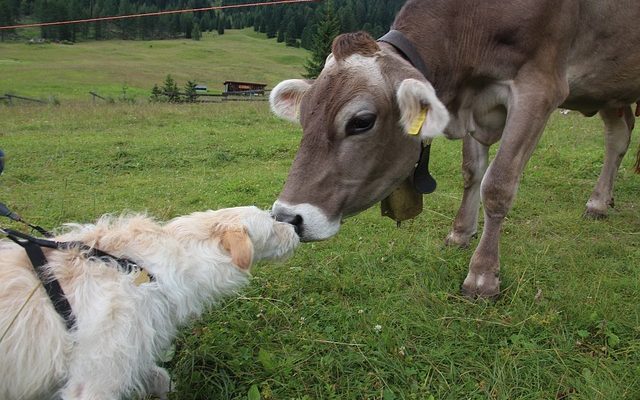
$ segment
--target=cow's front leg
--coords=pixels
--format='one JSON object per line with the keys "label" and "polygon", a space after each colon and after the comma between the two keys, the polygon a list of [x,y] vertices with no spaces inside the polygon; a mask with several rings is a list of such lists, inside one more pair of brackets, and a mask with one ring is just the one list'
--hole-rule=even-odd
{"label": "cow's front leg", "polygon": [[462,170],[464,182],[464,190],[461,204],[454,222],[452,230],[445,239],[445,243],[450,246],[468,247],[471,239],[477,232],[478,215],[480,204],[480,186],[488,165],[488,154],[489,146],[482,145],[467,133],[463,140]]}
{"label": "cow's front leg", "polygon": [[608,208],[613,206],[613,192],[614,182],[621,162],[628,149],[635,120],[631,107],[626,107],[621,117],[619,109],[605,109],[600,111],[601,118],[603,119],[605,126],[604,134],[605,140],[605,157],[603,167],[597,183],[586,206],[585,216],[593,218],[603,218],[607,216]]}
{"label": "cow's front leg", "polygon": [[493,298],[500,294],[500,278],[499,246],[501,227],[505,217],[513,204],[522,172],[535,147],[551,113],[566,96],[568,89],[566,84],[558,83],[538,74],[537,76],[529,76],[523,84],[516,80],[512,85],[508,108],[509,112],[501,144],[495,158],[489,167],[481,184],[481,192],[485,218],[482,236],[470,262],[468,274],[463,283],[462,291],[467,297]]}

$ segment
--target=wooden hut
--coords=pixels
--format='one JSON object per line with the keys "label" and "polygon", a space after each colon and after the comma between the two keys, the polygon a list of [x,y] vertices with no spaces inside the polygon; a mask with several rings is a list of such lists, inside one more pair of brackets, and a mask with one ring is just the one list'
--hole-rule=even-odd
{"label": "wooden hut", "polygon": [[225,90],[222,95],[265,95],[265,90],[266,84],[258,83],[245,82],[229,81],[225,81],[224,84]]}

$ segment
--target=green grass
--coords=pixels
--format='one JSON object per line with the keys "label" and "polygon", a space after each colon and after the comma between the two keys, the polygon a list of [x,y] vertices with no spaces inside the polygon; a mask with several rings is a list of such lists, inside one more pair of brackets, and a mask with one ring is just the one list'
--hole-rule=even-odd
{"label": "green grass", "polygon": [[[581,216],[604,157],[600,121],[556,113],[526,170],[514,208],[505,224],[501,247],[503,295],[496,303],[468,301],[458,294],[473,249],[461,250],[442,246],[461,197],[460,142],[436,141],[432,153],[432,171],[439,181],[438,192],[425,197],[425,213],[398,229],[375,208],[348,220],[337,237],[325,242],[303,245],[286,264],[258,264],[252,282],[238,297],[230,298],[180,332],[174,357],[167,364],[177,385],[173,399],[255,399],[258,392],[262,399],[620,399],[640,399],[640,308],[638,304],[640,245],[640,177],[631,173],[637,137],[622,165],[616,188],[616,209],[603,221],[584,220]],[[7,154],[7,168],[0,181],[0,199],[31,221],[51,228],[67,221],[89,221],[106,212],[143,209],[163,219],[197,210],[251,204],[268,208],[280,191],[300,139],[299,128],[270,116],[267,103],[199,105],[140,104],[95,106],[63,103],[61,107],[0,107],[0,146]],[[249,58],[235,66],[238,74],[254,62]],[[115,46],[109,41],[94,46]]]}
{"label": "green grass", "polygon": [[269,89],[286,77],[299,77],[304,70],[302,65],[307,55],[306,51],[288,47],[274,40],[265,40],[264,35],[258,34],[251,29],[239,30],[228,30],[221,36],[214,33],[206,33],[201,41],[181,40],[80,42],[74,45],[57,44],[31,45],[9,42],[0,44],[0,95],[7,93],[46,99],[54,97],[62,101],[90,100],[89,91],[93,90],[104,96],[119,98],[125,85],[128,89],[128,94],[135,96],[140,100],[147,99],[154,84],[162,84],[167,74],[171,74],[179,83],[181,89],[188,79],[208,86],[210,92],[222,92],[224,80],[233,80],[267,83]]}

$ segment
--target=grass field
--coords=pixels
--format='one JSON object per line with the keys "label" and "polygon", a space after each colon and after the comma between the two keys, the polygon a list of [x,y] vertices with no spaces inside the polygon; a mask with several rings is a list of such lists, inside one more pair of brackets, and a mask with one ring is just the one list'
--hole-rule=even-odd
{"label": "grass field", "polygon": [[[526,170],[514,208],[505,224],[501,250],[504,295],[495,303],[467,301],[458,294],[472,251],[442,247],[461,197],[460,142],[436,141],[432,153],[432,171],[439,181],[438,192],[425,197],[425,213],[398,228],[374,208],[347,221],[338,236],[326,242],[302,245],[294,258],[284,264],[261,264],[255,267],[253,283],[237,297],[229,299],[181,332],[172,358],[167,362],[177,386],[173,399],[581,399],[640,399],[640,202],[640,176],[632,174],[633,154],[624,158],[616,188],[616,210],[604,221],[583,220],[581,214],[600,170],[603,150],[600,121],[556,113]],[[32,86],[33,94],[48,85],[64,87],[71,102],[57,106],[0,107],[0,146],[7,154],[7,168],[0,180],[0,198],[24,217],[49,228],[67,221],[89,221],[106,212],[143,209],[162,219],[202,209],[252,204],[268,208],[279,193],[299,142],[299,128],[270,116],[266,102],[209,105],[121,104],[95,106],[79,103],[85,94],[74,94],[75,75],[48,80],[6,77],[10,67],[0,62],[1,87],[11,80]],[[234,37],[246,48],[245,59],[225,68],[238,74],[255,67],[269,84],[302,71],[293,58],[304,59],[304,52],[235,32],[214,43],[232,50]],[[107,55],[97,49],[108,46],[145,48],[146,43],[106,42],[72,46],[74,52],[84,45],[96,64],[119,65],[130,57]],[[149,57],[148,64],[166,66],[127,85],[146,89],[149,81],[162,79],[171,63]],[[0,59],[36,57],[29,46],[0,44]],[[276,58],[280,48],[292,54],[268,66],[255,63],[247,54],[259,54],[263,49]],[[183,79],[196,74],[207,63],[194,59],[184,63]],[[111,79],[102,77],[99,83],[107,88]],[[180,48],[181,41],[161,43]],[[631,145],[634,153],[638,143],[637,135]],[[211,81],[228,79],[223,73]],[[90,78],[89,70],[76,73]]]}
{"label": "grass field", "polygon": [[117,99],[122,93],[123,87],[127,87],[127,94],[136,97],[139,101],[147,99],[154,84],[162,84],[167,74],[171,74],[178,82],[181,89],[188,79],[207,86],[210,92],[222,92],[224,80],[266,83],[270,88],[286,77],[297,77],[305,70],[302,66],[306,56],[306,51],[288,47],[274,40],[266,40],[264,35],[256,33],[251,29],[239,30],[229,30],[222,36],[212,33],[206,33],[201,41],[185,40],[79,42],[75,45],[55,44],[29,45],[22,43],[0,43],[0,95],[7,93],[45,99],[54,97],[63,102],[90,99],[89,91],[96,91],[103,96]]}

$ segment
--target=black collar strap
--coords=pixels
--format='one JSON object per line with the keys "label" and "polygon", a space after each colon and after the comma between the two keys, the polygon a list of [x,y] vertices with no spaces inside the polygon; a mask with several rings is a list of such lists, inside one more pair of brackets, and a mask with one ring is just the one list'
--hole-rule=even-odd
{"label": "black collar strap", "polygon": [[[377,41],[390,44],[408,61],[428,80],[429,78],[429,71],[422,58],[413,44],[402,32],[395,30],[391,30]],[[430,194],[436,190],[437,183],[429,171],[430,143],[423,145],[417,165],[414,171],[413,182],[414,188],[418,193],[425,194]]]}
{"label": "black collar strap", "polygon": [[395,30],[391,30],[380,38],[377,41],[390,44],[406,59],[428,80],[429,78],[429,71],[422,58],[413,44],[402,32]]}

